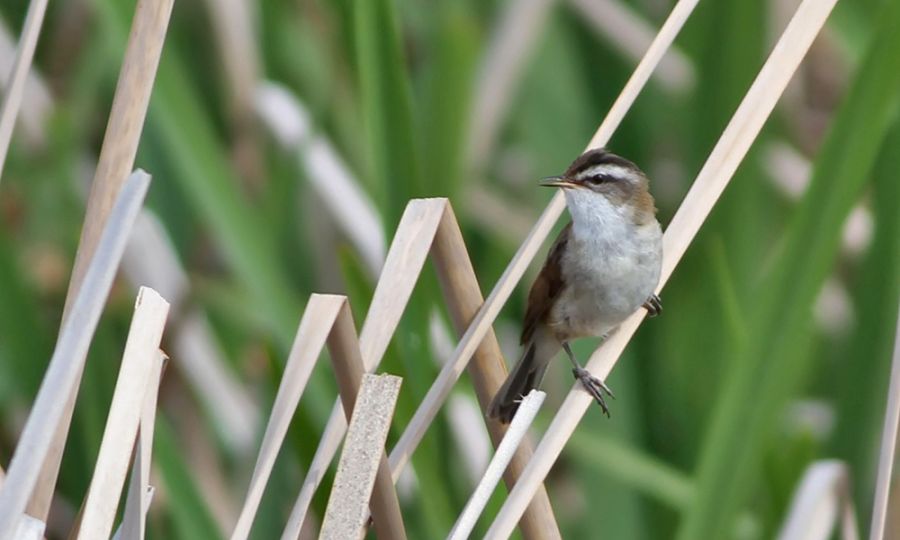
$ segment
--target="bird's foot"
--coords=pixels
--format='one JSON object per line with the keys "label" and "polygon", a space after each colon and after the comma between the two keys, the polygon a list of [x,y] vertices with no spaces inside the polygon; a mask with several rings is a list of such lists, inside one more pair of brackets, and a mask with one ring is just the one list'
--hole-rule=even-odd
{"label": "bird's foot", "polygon": [[603,391],[610,397],[615,398],[615,396],[609,387],[600,379],[592,375],[588,370],[579,367],[572,370],[574,376],[579,381],[585,389],[597,402],[606,416],[610,418],[610,412],[603,395]]}
{"label": "bird's foot", "polygon": [[655,317],[661,314],[663,310],[660,297],[654,294],[642,305],[648,312],[648,317]]}

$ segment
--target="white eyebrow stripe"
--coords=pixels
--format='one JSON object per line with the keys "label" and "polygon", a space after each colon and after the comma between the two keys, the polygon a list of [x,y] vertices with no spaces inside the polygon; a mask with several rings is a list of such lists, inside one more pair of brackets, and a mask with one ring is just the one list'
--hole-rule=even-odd
{"label": "white eyebrow stripe", "polygon": [[576,179],[584,179],[599,175],[610,176],[622,180],[627,180],[631,178],[633,173],[630,169],[616,164],[599,164],[584,170],[576,175]]}

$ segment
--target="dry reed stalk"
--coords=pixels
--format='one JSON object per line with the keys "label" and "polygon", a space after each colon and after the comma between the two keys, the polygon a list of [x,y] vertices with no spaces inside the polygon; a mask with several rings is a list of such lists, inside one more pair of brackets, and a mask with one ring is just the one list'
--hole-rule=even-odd
{"label": "dry reed stalk", "polygon": [[[461,336],[484,302],[458,223],[449,202],[444,200],[441,221],[437,229],[431,251],[449,314],[456,330]],[[491,400],[502,385],[507,375],[506,365],[494,332],[490,328],[474,352],[468,369],[482,412],[486,414]],[[546,491],[541,486],[528,511],[523,515],[520,526],[524,537],[530,539],[562,538]],[[435,417],[419,415],[417,410],[391,454],[391,467],[395,483],[412,455],[404,449],[414,449]],[[512,489],[532,454],[532,444],[528,441],[517,447],[504,477],[508,489]],[[507,432],[508,427],[494,420],[485,420],[495,448],[499,447]],[[430,391],[422,402],[427,402],[432,395]]]}
{"label": "dry reed stalk", "polygon": [[[367,403],[362,395],[361,386],[365,380],[372,384],[376,379],[370,375],[366,375],[360,353],[359,343],[349,306],[345,299],[340,314],[327,340],[345,414],[349,424],[345,445],[351,444],[354,422],[363,424],[368,432],[365,436],[365,447],[358,448],[358,452],[367,452],[372,455],[370,464],[376,467],[373,490],[369,504],[377,536],[381,539],[391,539],[406,540],[406,535],[398,499],[384,446],[393,406],[387,411],[388,402],[384,402],[380,411],[366,411]],[[377,382],[399,392],[400,378],[387,375]],[[383,432],[376,426],[366,425],[372,422],[364,417],[375,415],[387,421]],[[363,507],[362,520],[357,530],[362,537],[368,514]],[[346,503],[336,496],[328,502],[330,511],[332,501],[337,500],[340,506],[345,508]],[[361,395],[362,411],[356,411],[357,395]],[[350,479],[355,481],[360,476],[357,471],[350,471]],[[327,513],[322,535],[326,537],[328,518]],[[334,490],[341,489],[336,477]]]}
{"label": "dry reed stalk", "polygon": [[[574,7],[595,30],[623,53],[630,60],[639,61],[656,34],[655,30],[629,5],[620,0],[569,0],[569,4]],[[692,61],[676,46],[672,46],[661,60],[659,65],[653,74],[654,79],[666,91],[677,93],[686,93],[692,89],[696,81],[696,75]]]}
{"label": "dry reed stalk", "polygon": [[[451,315],[461,332],[483,302],[474,272],[468,257],[459,227],[446,199],[417,199],[410,202],[399,225],[380,280],[360,338],[362,357],[367,371],[374,371],[394,332],[430,249],[435,258]],[[346,422],[334,417],[342,411],[336,406],[324,432],[282,538],[287,539],[296,538],[313,495],[336,451],[346,429]],[[505,377],[505,366],[495,337],[491,331],[479,346],[470,368],[482,408],[486,407]],[[531,539],[560,537],[548,498],[543,492],[523,522],[523,532]],[[506,478],[509,485],[513,486],[518,474],[530,457],[530,445],[522,445]],[[392,476],[395,483],[410,454],[394,450],[391,454]],[[502,439],[506,427],[493,422],[488,426],[496,445]],[[430,419],[413,429],[407,428],[407,436],[421,438],[430,423]]]}
{"label": "dry reed stalk", "polygon": [[498,446],[495,454],[481,480],[448,536],[448,540],[464,540],[469,537],[478,519],[486,506],[504,471],[512,459],[520,443],[521,444],[547,395],[543,392],[534,389],[524,398],[502,441]]}
{"label": "dry reed stalk", "polygon": [[[444,366],[392,452],[409,457],[415,449],[424,433],[449,395],[460,374],[486,336],[496,318],[565,207],[564,197],[559,191],[554,196],[498,281],[493,290],[472,320],[457,346],[452,359]],[[610,138],[690,14],[699,0],[679,0],[645,55],[609,111],[588,145],[589,149],[603,146]]]}
{"label": "dry reed stalk", "polygon": [[44,539],[46,524],[42,521],[30,516],[25,515],[23,520],[19,522],[19,525],[14,536],[15,540],[40,540]]}
{"label": "dry reed stalk", "polygon": [[[54,105],[50,92],[45,82],[38,73],[37,69],[33,67],[26,78],[19,113],[18,124],[21,128],[20,139],[27,145],[31,147],[41,146],[46,139],[45,123]],[[17,41],[3,20],[0,18],[0,83],[4,88],[4,92],[9,86],[9,76],[14,72],[14,68],[18,55]]]}
{"label": "dry reed stalk", "polygon": [[174,0],[139,0],[135,9],[135,14],[111,108],[109,118],[87,204],[85,219],[67,296],[65,314],[72,299],[78,292],[86,268],[92,256],[112,205],[128,173],[133,166],[147,110],[172,7]]}
{"label": "dry reed stalk", "polygon": [[[396,376],[363,374],[356,402],[360,405],[353,410],[349,428],[319,538],[327,540],[345,540],[358,537],[365,522],[377,475],[391,484],[383,450],[400,387],[401,379]],[[389,527],[382,520],[390,516],[376,514],[375,524],[378,537],[383,540],[406,539],[401,522],[398,529]],[[342,387],[342,396],[354,397],[354,393],[346,393]],[[341,384],[354,384],[346,379]]]}
{"label": "dry reed stalk", "polygon": [[27,77],[32,61],[47,5],[47,0],[31,0],[23,25],[15,62],[5,90],[5,95],[0,110],[0,178],[1,178],[13,130],[21,103]]}
{"label": "dry reed stalk", "polygon": [[129,234],[148,188],[150,177],[142,171],[136,171],[124,185],[110,214],[91,261],[84,275],[83,284],[72,303],[71,316],[64,321],[53,355],[10,464],[6,480],[0,490],[0,540],[10,540],[31,496],[34,492],[44,463],[60,431],[60,424],[68,420],[64,396],[72,395],[77,387],[91,340],[110,289]]}
{"label": "dry reed stalk", "polygon": [[346,300],[343,296],[313,294],[310,298],[295,337],[263,438],[246,497],[236,525],[231,536],[231,540],[245,540],[248,536],[266,485],[300,399],[321,351]]}
{"label": "dry reed stalk", "polygon": [[[666,231],[664,237],[662,272],[657,292],[663,287],[747,152],[828,16],[837,0],[804,0],[722,134]],[[506,538],[536,490],[547,474],[592,401],[590,396],[575,385],[566,398],[544,436],[531,461],[488,532],[487,538]],[[623,323],[592,355],[586,367],[596,376],[605,379],[646,314],[644,310],[639,310]]]}
{"label": "dry reed stalk", "polygon": [[[145,524],[147,513],[155,492],[155,487],[147,485],[140,503],[143,507],[143,513],[139,516],[133,516],[132,519],[140,519],[140,529],[136,529],[132,522],[123,522],[113,535],[111,540],[122,540],[123,538],[127,540],[143,540],[146,530]],[[129,526],[126,531],[126,524]]]}
{"label": "dry reed stalk", "polygon": [[[124,180],[132,169],[174,0],[138,0],[125,54],[110,113],[87,205],[85,218],[64,307],[62,320],[64,324],[81,288],[87,270],[94,256],[113,204],[122,188]],[[55,435],[52,447],[42,467],[41,477],[28,504],[28,513],[45,521],[48,513],[81,377],[80,368],[70,393],[58,396],[65,402],[64,413]],[[77,363],[83,367],[83,360]]]}
{"label": "dry reed stalk", "polygon": [[146,530],[146,517],[154,491],[153,487],[149,485],[149,481],[154,431],[159,387],[167,357],[162,351],[158,350],[147,384],[148,388],[142,406],[139,429],[134,448],[134,457],[122,523],[114,536],[114,540],[123,538],[127,540],[143,540]]}
{"label": "dry reed stalk", "polygon": [[897,327],[890,379],[890,384],[884,422],[876,483],[876,489],[870,531],[870,540],[881,540],[884,536],[885,525],[895,452],[896,441],[900,419],[900,317],[898,317]]}
{"label": "dry reed stalk", "polygon": [[806,470],[792,499],[791,506],[784,523],[778,535],[778,540],[826,540],[831,538],[836,522],[841,522],[841,540],[858,540],[857,523],[850,490],[850,475],[844,462],[836,460],[823,460],[812,463]]}
{"label": "dry reed stalk", "polygon": [[[443,212],[444,199],[419,199],[410,202],[401,218],[382,271],[383,278],[377,284],[359,339],[365,370],[370,373],[377,367],[388,345],[423,267]],[[281,539],[297,539],[312,498],[340,445],[347,428],[347,422],[339,401],[337,400],[323,433]]]}
{"label": "dry reed stalk", "polygon": [[150,392],[155,392],[153,374],[159,367],[158,352],[170,304],[152,289],[141,287],[137,296],[134,315],[128,335],[118,378],[115,388],[94,471],[84,505],[84,510],[77,538],[82,539],[107,538],[111,533],[130,459],[137,437],[146,396]]}

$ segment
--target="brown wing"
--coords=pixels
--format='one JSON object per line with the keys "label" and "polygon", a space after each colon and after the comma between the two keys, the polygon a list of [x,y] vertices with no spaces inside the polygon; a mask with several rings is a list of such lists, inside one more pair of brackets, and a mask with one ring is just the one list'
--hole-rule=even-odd
{"label": "brown wing", "polygon": [[526,312],[523,324],[523,329],[521,337],[521,345],[530,342],[533,333],[538,323],[545,318],[546,314],[562,290],[563,286],[560,261],[566,245],[571,235],[572,224],[568,223],[561,231],[550,250],[545,263],[529,292]]}

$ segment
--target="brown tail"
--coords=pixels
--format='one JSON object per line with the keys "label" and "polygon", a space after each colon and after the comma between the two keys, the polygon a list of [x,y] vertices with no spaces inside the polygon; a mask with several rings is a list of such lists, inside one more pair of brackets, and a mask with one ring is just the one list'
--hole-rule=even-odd
{"label": "brown tail", "polygon": [[548,363],[545,359],[535,358],[536,346],[533,342],[528,345],[525,352],[493,399],[488,410],[489,417],[498,419],[502,423],[507,424],[511,421],[517,410],[521,399],[540,384]]}

